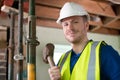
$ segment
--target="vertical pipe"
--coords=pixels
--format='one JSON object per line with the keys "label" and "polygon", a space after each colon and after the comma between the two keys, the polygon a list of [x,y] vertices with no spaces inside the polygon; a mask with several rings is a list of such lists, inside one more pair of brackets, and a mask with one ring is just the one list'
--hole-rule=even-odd
{"label": "vertical pipe", "polygon": [[35,61],[36,57],[36,56],[35,52],[36,53],[35,49],[36,49],[33,42],[33,45],[32,43],[32,39],[33,41],[36,37],[35,38],[36,33],[35,29],[36,30],[35,26],[36,27],[35,21],[35,17],[34,14],[35,16],[34,8],[35,10],[34,5],[34,0],[30,0],[29,3],[29,41],[30,39],[29,44],[29,53],[28,66],[28,80],[36,80],[36,59]]}
{"label": "vertical pipe", "polygon": [[27,67],[28,71],[27,69],[28,73],[27,71],[28,75],[28,80],[36,80],[36,47],[39,43],[36,39],[36,24],[35,9],[35,0],[29,0],[29,18],[28,16],[29,20],[28,22],[29,26],[29,32],[28,45],[29,50],[28,48],[29,52],[28,50],[29,53],[28,54],[28,60]]}
{"label": "vertical pipe", "polygon": [[29,0],[29,15],[34,15],[35,17],[35,0]]}
{"label": "vertical pipe", "polygon": [[14,65],[13,67],[14,62],[13,58],[14,54],[14,35],[15,21],[15,14],[16,16],[15,12],[12,12],[11,10],[10,14],[11,20],[10,33],[9,47],[9,52],[8,57],[9,55],[8,60],[8,80],[13,80],[14,78],[13,71]]}
{"label": "vertical pipe", "polygon": [[[18,20],[18,53],[19,55],[23,55],[23,0],[19,0],[19,7],[18,5],[19,9]],[[18,67],[17,65],[17,80],[23,80],[22,76],[23,68],[23,60],[18,60],[17,63]]]}

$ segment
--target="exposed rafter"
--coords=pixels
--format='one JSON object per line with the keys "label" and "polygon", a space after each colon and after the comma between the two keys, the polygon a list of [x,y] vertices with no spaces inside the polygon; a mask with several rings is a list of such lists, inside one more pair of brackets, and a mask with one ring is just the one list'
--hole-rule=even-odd
{"label": "exposed rafter", "polygon": [[[120,35],[120,4],[116,4],[112,2],[109,0],[51,0],[53,1],[49,0],[35,0],[36,6],[36,18],[37,16],[36,24],[39,26],[54,28],[57,28],[61,29],[62,27],[60,25],[56,24],[56,21],[59,15],[60,8],[64,5],[65,2],[72,1],[77,3],[81,5],[87,10],[90,15],[91,19],[89,22],[90,23],[90,27],[89,31],[92,32],[96,33],[107,34]],[[26,12],[27,10],[27,8],[29,4],[27,2],[25,5]],[[116,0],[115,0],[113,1],[118,1]],[[6,0],[8,1],[10,0]],[[2,25],[1,23],[0,25]]]}

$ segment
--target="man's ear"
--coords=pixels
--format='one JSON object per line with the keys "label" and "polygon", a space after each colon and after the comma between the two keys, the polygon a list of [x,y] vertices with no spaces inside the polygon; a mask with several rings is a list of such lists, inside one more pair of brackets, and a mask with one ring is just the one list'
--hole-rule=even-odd
{"label": "man's ear", "polygon": [[85,24],[87,32],[89,29],[89,22],[87,22]]}

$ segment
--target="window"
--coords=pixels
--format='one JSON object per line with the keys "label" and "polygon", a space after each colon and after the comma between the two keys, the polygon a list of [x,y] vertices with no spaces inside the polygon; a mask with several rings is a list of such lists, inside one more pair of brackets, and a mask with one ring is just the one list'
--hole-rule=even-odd
{"label": "window", "polygon": [[62,54],[70,50],[71,48],[71,46],[69,45],[67,45],[55,44],[54,56],[53,57],[55,64],[57,64]]}

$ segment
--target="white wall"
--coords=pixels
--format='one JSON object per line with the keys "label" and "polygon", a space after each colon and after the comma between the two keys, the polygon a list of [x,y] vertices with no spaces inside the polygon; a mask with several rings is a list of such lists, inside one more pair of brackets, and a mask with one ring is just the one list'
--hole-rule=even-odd
{"label": "white wall", "polygon": [[104,40],[107,44],[108,42],[108,45],[114,46],[112,47],[120,53],[120,36],[107,35],[99,34],[88,33],[89,40],[90,39],[91,39],[99,41]]}
{"label": "white wall", "polygon": [[66,40],[65,40],[63,35],[62,30],[57,29],[45,28],[41,27],[37,27],[37,35],[38,39],[40,42],[40,44],[37,48],[37,55],[36,53],[37,59],[37,80],[51,80],[49,78],[48,71],[49,65],[44,63],[42,59],[42,50],[47,43],[62,44],[68,44]]}
{"label": "white wall", "polygon": [[[62,29],[49,28],[37,27],[37,35],[39,42],[40,40],[40,44],[41,45],[37,46],[37,54],[36,52],[37,60],[36,58],[37,62],[37,80],[50,80],[49,78],[48,71],[49,65],[44,63],[42,60],[42,50],[45,45],[50,42],[56,44],[69,44],[65,39],[63,34]],[[118,36],[104,35],[98,34],[88,33],[88,35],[89,39],[98,40],[103,40],[107,42],[107,43],[111,45],[120,53],[120,36]]]}

